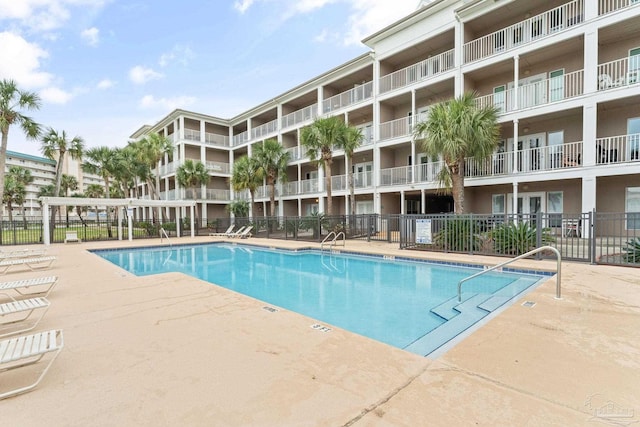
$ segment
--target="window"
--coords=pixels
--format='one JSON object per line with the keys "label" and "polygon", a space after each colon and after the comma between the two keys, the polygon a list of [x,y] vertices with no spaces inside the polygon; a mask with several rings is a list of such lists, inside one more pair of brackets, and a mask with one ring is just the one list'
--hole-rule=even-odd
{"label": "window", "polygon": [[640,160],[640,116],[635,118],[628,118],[628,128],[627,132],[628,144],[628,154],[630,160]]}
{"label": "window", "polygon": [[562,100],[564,97],[564,69],[556,70],[550,73],[550,88],[549,86],[550,94],[550,101],[552,102]]}
{"label": "window", "polygon": [[627,218],[627,229],[640,229],[640,187],[627,187],[626,192],[626,205],[625,210]]}
{"label": "window", "polygon": [[562,131],[548,132],[549,158],[549,163],[552,169],[560,168],[564,166],[563,154],[564,132]]}
{"label": "window", "polygon": [[505,100],[505,86],[503,85],[494,88],[493,103],[495,108],[496,107],[497,108],[499,112],[504,112],[506,111]]}
{"label": "window", "polygon": [[640,47],[629,50],[629,58],[628,73],[627,84],[632,84],[640,82]]}
{"label": "window", "polygon": [[563,191],[558,191],[556,192],[547,192],[547,211],[549,214],[549,227],[562,227],[563,200]]}
{"label": "window", "polygon": [[505,212],[505,195],[503,194],[494,194],[496,195],[492,195],[492,214],[495,215],[500,214],[504,214]]}

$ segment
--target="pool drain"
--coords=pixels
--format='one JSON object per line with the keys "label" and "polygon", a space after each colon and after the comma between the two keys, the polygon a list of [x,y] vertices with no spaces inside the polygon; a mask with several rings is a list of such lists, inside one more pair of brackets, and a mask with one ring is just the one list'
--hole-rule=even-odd
{"label": "pool drain", "polygon": [[530,301],[526,301],[522,303],[523,308],[524,307],[531,308],[535,306],[536,304],[536,302]]}

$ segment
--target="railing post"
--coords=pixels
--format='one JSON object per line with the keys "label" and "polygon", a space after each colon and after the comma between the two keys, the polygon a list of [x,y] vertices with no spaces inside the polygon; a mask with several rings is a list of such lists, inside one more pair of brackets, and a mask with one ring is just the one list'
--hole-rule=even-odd
{"label": "railing post", "polygon": [[[542,224],[542,216],[541,212],[537,212],[535,213],[536,223],[536,247],[541,247],[542,245],[542,233],[543,229]],[[541,258],[541,253],[537,251],[536,256],[536,260],[540,260]]]}
{"label": "railing post", "polygon": [[590,258],[590,264],[596,264],[596,212],[595,208],[590,212],[588,213],[589,217],[589,231],[588,229],[589,236]]}

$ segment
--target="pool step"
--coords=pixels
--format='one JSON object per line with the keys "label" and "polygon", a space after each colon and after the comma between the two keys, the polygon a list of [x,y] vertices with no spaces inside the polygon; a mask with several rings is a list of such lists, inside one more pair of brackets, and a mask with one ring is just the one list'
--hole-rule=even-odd
{"label": "pool step", "polygon": [[[455,307],[460,304],[456,296],[445,301],[439,305],[431,309],[430,311],[447,321],[461,313],[457,310],[455,310]],[[463,302],[474,296],[474,293],[462,293],[462,302]]]}
{"label": "pool step", "polygon": [[485,294],[479,294],[469,298],[461,303],[457,305],[457,296],[455,299],[456,305],[452,308],[459,313],[443,324],[407,346],[405,350],[421,355],[425,356],[431,353],[473,325],[488,314],[488,312],[477,307],[486,300],[490,295]]}

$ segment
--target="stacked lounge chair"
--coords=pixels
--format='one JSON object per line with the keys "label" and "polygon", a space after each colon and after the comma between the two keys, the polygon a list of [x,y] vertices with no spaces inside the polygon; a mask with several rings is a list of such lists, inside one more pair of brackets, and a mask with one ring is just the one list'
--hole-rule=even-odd
{"label": "stacked lounge chair", "polygon": [[[11,397],[33,390],[42,380],[64,346],[63,331],[58,329],[35,332],[29,332],[36,328],[50,307],[50,303],[46,298],[57,283],[58,277],[48,276],[0,283],[0,399]],[[27,265],[30,269],[34,265],[45,264],[48,268],[56,257],[36,257],[32,255],[27,258],[0,258],[0,268],[4,268],[3,273],[15,265]],[[20,368],[35,367],[38,364],[37,368],[26,369],[18,373],[10,374]]]}

